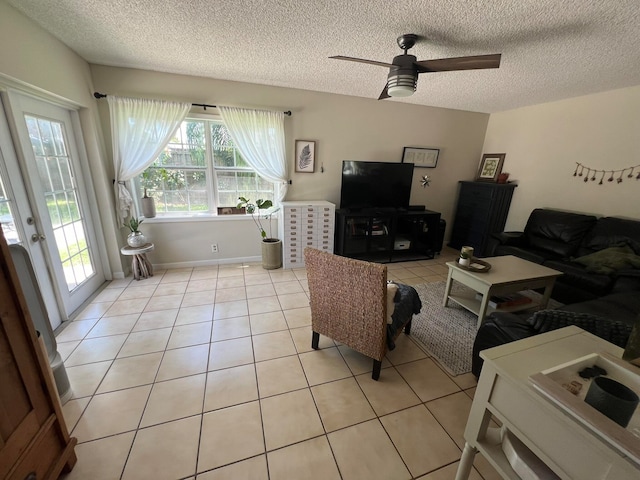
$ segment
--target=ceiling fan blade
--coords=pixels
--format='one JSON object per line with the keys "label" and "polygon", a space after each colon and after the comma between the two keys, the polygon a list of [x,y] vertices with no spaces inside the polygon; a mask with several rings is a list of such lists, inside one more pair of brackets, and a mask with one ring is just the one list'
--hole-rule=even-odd
{"label": "ceiling fan blade", "polygon": [[414,62],[420,73],[431,72],[454,71],[464,70],[483,69],[498,68],[500,65],[501,54],[492,54],[488,55],[484,55],[439,59]]}
{"label": "ceiling fan blade", "polygon": [[332,56],[328,58],[357,62],[386,67],[388,68],[393,67],[393,64],[392,64],[370,60],[356,58],[352,57],[340,56]]}
{"label": "ceiling fan blade", "polygon": [[387,86],[386,84],[383,90],[378,98],[378,100],[382,100],[387,98],[391,98],[389,94],[388,93]]}

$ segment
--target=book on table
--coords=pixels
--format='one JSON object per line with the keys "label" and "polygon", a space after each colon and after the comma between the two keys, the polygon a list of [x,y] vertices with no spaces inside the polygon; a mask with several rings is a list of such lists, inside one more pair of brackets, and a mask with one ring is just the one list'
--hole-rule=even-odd
{"label": "book on table", "polygon": [[[523,305],[525,305],[534,301],[529,297],[520,293],[512,293],[514,294],[500,295],[495,295],[490,297],[488,304],[488,306],[492,308],[497,309],[512,307]],[[482,301],[483,295],[477,292],[476,297],[477,300]]]}

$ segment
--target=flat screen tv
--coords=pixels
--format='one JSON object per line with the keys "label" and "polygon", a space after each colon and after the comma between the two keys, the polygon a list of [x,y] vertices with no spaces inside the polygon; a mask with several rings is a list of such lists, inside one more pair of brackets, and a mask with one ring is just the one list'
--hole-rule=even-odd
{"label": "flat screen tv", "polygon": [[397,163],[354,161],[343,161],[342,168],[342,179],[340,207],[354,210],[376,208],[408,208],[410,198],[414,164],[410,163]]}

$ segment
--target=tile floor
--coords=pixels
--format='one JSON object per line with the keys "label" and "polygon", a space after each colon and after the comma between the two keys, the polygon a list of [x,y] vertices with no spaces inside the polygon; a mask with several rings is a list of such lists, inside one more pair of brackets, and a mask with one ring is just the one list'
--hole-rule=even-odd
{"label": "tile floor", "polygon": [[[389,479],[445,480],[454,478],[463,443],[462,436],[476,383],[471,374],[450,378],[409,336],[401,335],[397,348],[386,356],[379,382],[371,381],[371,360],[323,336],[318,352],[311,349],[311,324],[305,270],[263,270],[260,265],[249,264],[166,270],[142,281],[122,280],[112,281],[73,322],[66,324],[57,335],[58,348],[65,361],[74,396],[63,408],[69,429],[78,440],[76,468],[63,479],[187,479],[192,480]],[[451,250],[434,260],[389,265],[389,278],[412,284],[444,280],[447,270],[443,264],[457,254]],[[478,457],[471,479],[475,480],[500,478],[487,462]]]}

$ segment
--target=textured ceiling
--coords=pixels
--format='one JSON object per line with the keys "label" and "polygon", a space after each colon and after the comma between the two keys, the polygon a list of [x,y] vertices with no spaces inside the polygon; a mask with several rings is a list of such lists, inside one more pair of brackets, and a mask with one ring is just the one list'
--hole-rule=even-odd
{"label": "textured ceiling", "polygon": [[640,84],[640,0],[351,0],[4,0],[46,29],[91,63],[144,69],[372,98],[377,98],[386,83],[387,68],[329,59],[334,54],[389,62],[400,52],[395,39],[403,33],[415,33],[424,37],[410,52],[421,60],[472,55],[502,53],[501,68],[493,70],[420,74],[417,92],[411,98],[385,100],[483,112],[493,112]]}

